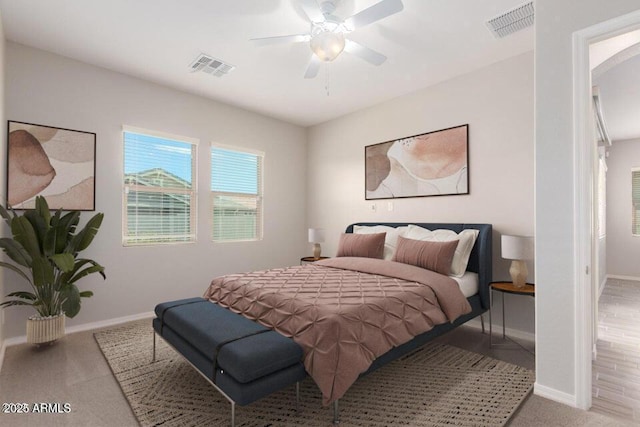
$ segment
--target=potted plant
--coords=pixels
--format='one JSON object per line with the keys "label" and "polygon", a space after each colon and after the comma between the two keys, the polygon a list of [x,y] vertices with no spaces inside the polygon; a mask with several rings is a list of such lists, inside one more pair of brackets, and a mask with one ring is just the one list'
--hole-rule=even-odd
{"label": "potted plant", "polygon": [[27,342],[38,344],[54,341],[64,335],[64,325],[65,315],[71,319],[79,313],[82,298],[94,295],[91,291],[80,291],[76,284],[79,279],[97,272],[105,279],[104,267],[93,260],[85,258],[79,258],[79,254],[91,244],[103,220],[103,213],[99,213],[92,217],[80,231],[76,232],[80,217],[80,211],[70,211],[64,214],[59,210],[52,214],[44,197],[37,196],[34,210],[25,210],[21,216],[0,206],[0,214],[10,227],[12,237],[0,238],[0,247],[12,262],[0,262],[0,266],[14,271],[29,284],[29,290],[9,293],[6,300],[0,303],[0,307],[31,305],[38,313],[27,320]]}

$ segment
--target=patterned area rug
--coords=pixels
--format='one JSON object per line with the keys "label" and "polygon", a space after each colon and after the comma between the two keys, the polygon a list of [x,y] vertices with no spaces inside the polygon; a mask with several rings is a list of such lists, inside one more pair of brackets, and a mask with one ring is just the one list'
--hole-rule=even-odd
{"label": "patterned area rug", "polygon": [[[340,426],[382,427],[387,426],[431,426],[448,425],[471,426],[503,426],[532,389],[535,373],[521,367],[447,345],[427,343],[427,345],[357,381],[340,401]],[[225,426],[230,424],[230,404],[175,351],[158,338],[157,363],[151,363],[153,334],[150,319],[95,333],[95,337],[141,426]],[[332,409],[321,405],[321,393],[312,380],[308,378],[300,385],[300,411],[295,412],[295,390],[293,386],[246,406],[236,407],[236,426],[330,426],[332,421]]]}

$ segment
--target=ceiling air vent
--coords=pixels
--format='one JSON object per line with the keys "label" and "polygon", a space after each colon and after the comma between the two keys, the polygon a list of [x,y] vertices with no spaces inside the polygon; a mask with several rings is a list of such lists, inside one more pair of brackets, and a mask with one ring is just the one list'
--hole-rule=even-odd
{"label": "ceiling air vent", "polygon": [[534,25],[534,6],[532,1],[512,9],[486,22],[487,26],[496,38],[502,38],[508,35]]}
{"label": "ceiling air vent", "polygon": [[201,54],[190,64],[189,68],[191,72],[197,72],[201,71],[212,75],[217,77],[221,77],[227,74],[235,69],[235,67],[220,60],[205,54]]}

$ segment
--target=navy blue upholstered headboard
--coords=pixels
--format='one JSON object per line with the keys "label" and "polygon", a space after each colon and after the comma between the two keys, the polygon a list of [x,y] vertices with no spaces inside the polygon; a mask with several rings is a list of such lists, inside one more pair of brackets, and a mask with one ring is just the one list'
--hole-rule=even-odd
{"label": "navy blue upholstered headboard", "polygon": [[443,223],[374,223],[365,222],[348,225],[346,232],[352,234],[354,225],[367,226],[383,225],[393,227],[405,226],[412,224],[431,230],[442,229],[448,229],[458,233],[465,229],[476,229],[480,231],[469,259],[467,270],[478,273],[479,279],[479,293],[483,307],[488,310],[490,304],[489,287],[492,280],[492,224],[486,224]]}

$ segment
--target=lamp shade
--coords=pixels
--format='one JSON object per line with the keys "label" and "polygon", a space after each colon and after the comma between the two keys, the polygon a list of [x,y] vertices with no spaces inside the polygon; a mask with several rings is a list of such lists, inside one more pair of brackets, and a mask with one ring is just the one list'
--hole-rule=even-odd
{"label": "lamp shade", "polygon": [[520,260],[530,260],[534,258],[534,237],[522,236],[502,235],[501,240],[502,246],[502,250],[501,254],[503,259]]}
{"label": "lamp shade", "polygon": [[308,241],[311,243],[323,243],[325,240],[325,234],[324,229],[316,228],[309,228],[308,233]]}

